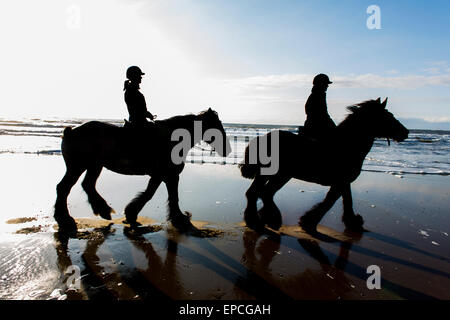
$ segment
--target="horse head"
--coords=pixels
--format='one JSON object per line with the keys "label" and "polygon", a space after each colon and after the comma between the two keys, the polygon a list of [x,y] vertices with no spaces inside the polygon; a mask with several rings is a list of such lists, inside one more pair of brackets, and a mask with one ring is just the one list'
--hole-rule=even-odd
{"label": "horse head", "polygon": [[231,146],[217,112],[210,108],[202,112],[197,116],[202,120],[203,138],[202,140],[211,145],[218,153],[222,157],[226,157],[231,151]]}
{"label": "horse head", "polygon": [[409,130],[400,123],[393,115],[393,114],[386,109],[387,101],[387,97],[382,103],[380,97],[379,99],[366,101],[356,105],[348,107],[353,116],[357,117],[360,125],[370,132],[371,136],[378,138],[383,138],[392,139],[398,142],[405,140],[408,136]]}

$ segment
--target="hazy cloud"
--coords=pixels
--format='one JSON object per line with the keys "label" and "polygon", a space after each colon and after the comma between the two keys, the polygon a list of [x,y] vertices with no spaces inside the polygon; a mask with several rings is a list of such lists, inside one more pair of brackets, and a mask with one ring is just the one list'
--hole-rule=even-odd
{"label": "hazy cloud", "polygon": [[[330,75],[331,80],[334,82],[334,86],[342,88],[386,88],[409,89],[430,86],[450,86],[450,74],[426,75],[385,76],[373,74],[362,74],[364,75],[346,76],[334,76]],[[239,88],[242,90],[262,91],[270,89],[287,88],[307,88],[311,87],[314,75],[310,74],[285,74],[283,75],[275,75],[259,76],[235,79],[226,80],[227,83]]]}

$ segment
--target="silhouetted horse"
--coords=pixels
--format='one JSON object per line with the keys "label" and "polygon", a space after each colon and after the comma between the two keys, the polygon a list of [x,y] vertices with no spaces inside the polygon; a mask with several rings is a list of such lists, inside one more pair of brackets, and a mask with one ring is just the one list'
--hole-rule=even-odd
{"label": "silhouetted horse", "polygon": [[[65,128],[61,147],[66,166],[65,176],[57,186],[57,196],[54,217],[62,231],[76,231],[76,223],[69,213],[67,206],[67,198],[72,187],[77,181],[81,174],[86,171],[82,186],[86,193],[94,213],[99,215],[103,218],[110,220],[112,209],[98,193],[95,188],[96,181],[104,167],[115,172],[128,175],[149,175],[151,178],[145,191],[137,195],[125,208],[125,214],[128,223],[135,224],[138,214],[144,206],[153,196],[161,182],[165,182],[168,192],[169,220],[177,227],[182,227],[190,224],[189,216],[182,213],[178,204],[178,189],[179,175],[183,169],[188,149],[183,152],[179,147],[181,142],[172,140],[180,139],[180,134],[172,139],[172,133],[179,128],[188,135],[185,140],[189,149],[202,140],[212,145],[222,157],[228,155],[231,148],[218,114],[210,108],[196,115],[177,116],[161,121],[156,121],[154,127],[142,128],[125,128],[106,123],[95,121],[88,122],[73,129],[69,127]],[[182,161],[173,161],[173,155],[181,155]],[[199,132],[199,122],[201,122],[201,132]]]}
{"label": "silhouetted horse", "polygon": [[[391,138],[400,142],[407,138],[409,132],[386,108],[387,98],[383,103],[379,98],[348,107],[351,112],[336,128],[333,135],[326,141],[319,141],[309,138],[302,134],[297,135],[286,131],[279,131],[279,171],[273,175],[261,175],[261,160],[253,164],[249,163],[249,150],[257,150],[253,144],[261,145],[262,139],[266,139],[266,146],[273,132],[254,139],[247,146],[244,162],[239,165],[243,177],[254,179],[246,194],[248,203],[244,213],[244,218],[247,225],[254,228],[260,228],[267,224],[271,227],[277,229],[281,226],[281,215],[273,200],[274,194],[292,178],[320,184],[330,188],[323,202],[316,205],[300,218],[299,224],[305,231],[314,232],[318,223],[339,197],[343,198],[344,213],[342,219],[347,228],[358,230],[362,230],[363,220],[360,215],[354,215],[350,185],[359,175],[365,158],[372,146],[375,138]],[[257,198],[262,198],[264,207],[257,213]]]}

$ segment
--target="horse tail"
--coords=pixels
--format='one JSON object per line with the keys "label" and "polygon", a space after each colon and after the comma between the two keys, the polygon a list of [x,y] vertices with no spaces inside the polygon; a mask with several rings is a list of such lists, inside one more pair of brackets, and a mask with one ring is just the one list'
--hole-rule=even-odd
{"label": "horse tail", "polygon": [[237,166],[240,168],[242,177],[246,178],[251,179],[255,178],[258,173],[259,169],[259,167],[257,164],[253,164],[241,163]]}
{"label": "horse tail", "polygon": [[258,174],[260,170],[260,165],[258,164],[253,164],[249,163],[249,156],[250,144],[257,143],[258,143],[259,136],[256,139],[252,140],[246,148],[245,151],[244,161],[238,165],[239,168],[241,172],[241,175],[245,178],[251,179],[255,178]]}

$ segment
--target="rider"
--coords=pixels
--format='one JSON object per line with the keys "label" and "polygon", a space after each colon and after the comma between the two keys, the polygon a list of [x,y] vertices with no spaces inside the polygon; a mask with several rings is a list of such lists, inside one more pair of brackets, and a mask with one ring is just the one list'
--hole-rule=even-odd
{"label": "rider", "polygon": [[129,114],[129,122],[134,126],[144,126],[149,124],[147,118],[153,121],[156,117],[156,115],[152,115],[147,109],[144,95],[139,91],[142,78],[143,73],[139,67],[135,66],[130,66],[126,72],[126,77],[127,79],[124,83],[124,96],[127,107]]}
{"label": "rider", "polygon": [[304,124],[303,132],[309,136],[317,139],[321,139],[329,135],[336,126],[327,111],[326,93],[328,86],[332,83],[327,75],[323,74],[319,74],[314,77],[312,91],[305,105],[305,111],[307,118]]}

